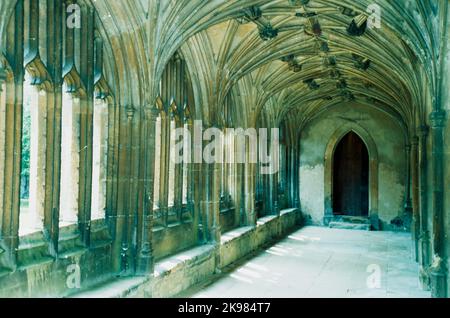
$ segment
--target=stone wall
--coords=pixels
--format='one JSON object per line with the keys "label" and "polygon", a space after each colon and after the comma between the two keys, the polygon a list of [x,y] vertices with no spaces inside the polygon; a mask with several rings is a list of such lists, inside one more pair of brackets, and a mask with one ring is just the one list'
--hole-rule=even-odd
{"label": "stone wall", "polygon": [[100,245],[89,250],[85,249],[74,250],[56,259],[48,257],[38,259],[33,262],[22,265],[13,273],[6,272],[0,273],[0,298],[9,297],[48,297],[63,296],[72,293],[76,290],[72,277],[78,265],[81,276],[80,284],[85,288],[94,285],[99,282],[107,280],[112,277],[112,272],[111,245]]}
{"label": "stone wall", "polygon": [[373,139],[378,155],[378,214],[384,228],[389,227],[390,222],[396,217],[402,215],[404,202],[406,166],[405,139],[401,127],[397,124],[387,115],[370,107],[353,103],[337,105],[312,122],[302,131],[300,163],[300,197],[302,212],[308,216],[311,223],[316,224],[322,224],[325,211],[325,153],[331,139],[335,132],[344,126],[353,127],[365,131]]}
{"label": "stone wall", "polygon": [[270,216],[259,219],[256,227],[243,227],[228,232],[222,235],[220,244],[210,243],[183,251],[179,253],[165,258],[155,263],[154,278],[144,277],[139,278],[135,277],[116,279],[107,284],[103,284],[95,288],[71,296],[87,298],[94,297],[117,298],[140,298],[147,297],[160,298],[175,297],[188,289],[212,278],[217,271],[246,257],[250,253],[257,251],[267,244],[288,234],[302,223],[302,216],[298,209],[288,209],[281,211],[280,216]]}

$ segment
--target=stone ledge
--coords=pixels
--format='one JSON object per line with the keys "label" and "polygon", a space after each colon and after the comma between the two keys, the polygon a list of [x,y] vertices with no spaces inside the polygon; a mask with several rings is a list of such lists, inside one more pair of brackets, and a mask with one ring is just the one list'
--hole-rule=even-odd
{"label": "stone ledge", "polygon": [[183,268],[183,266],[188,266],[193,265],[190,263],[197,263],[201,262],[206,258],[212,253],[214,252],[214,245],[210,244],[200,246],[177,254],[166,258],[160,261],[156,262],[155,266],[154,277],[156,278],[169,275],[174,272]]}
{"label": "stone ledge", "polygon": [[[118,278],[87,291],[73,296],[79,298],[101,297],[108,298],[121,298],[125,297],[142,298],[146,297],[161,298],[174,297],[186,290],[203,282],[212,277],[218,268],[222,268],[241,259],[258,248],[285,235],[299,223],[299,209],[288,209],[280,212],[280,216],[269,216],[259,219],[256,226],[246,226],[224,233],[221,238],[220,247],[213,244],[202,245],[165,258],[155,263],[154,276],[150,277]],[[220,259],[220,264],[216,262]]]}
{"label": "stone ledge", "polygon": [[113,280],[93,288],[88,291],[81,292],[72,296],[72,298],[125,298],[134,291],[144,284],[149,281],[149,278],[141,277],[132,277],[128,278],[117,278]]}
{"label": "stone ledge", "polygon": [[256,227],[245,227],[236,229],[224,234],[222,237],[220,251],[220,267],[223,268],[237,261],[253,251],[258,249],[265,244],[278,238],[288,233],[290,229],[294,228],[298,222],[299,210],[295,208],[280,211],[280,216],[272,215],[258,219]]}
{"label": "stone ledge", "polygon": [[247,227],[243,227],[232,230],[221,235],[221,245],[225,245],[231,242],[236,239],[240,238],[245,235],[252,232],[255,228],[252,226],[245,226]]}

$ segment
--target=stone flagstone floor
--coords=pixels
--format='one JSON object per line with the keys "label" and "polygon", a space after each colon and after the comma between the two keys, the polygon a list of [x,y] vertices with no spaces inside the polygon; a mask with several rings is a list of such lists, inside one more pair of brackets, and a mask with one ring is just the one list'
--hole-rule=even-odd
{"label": "stone flagstone floor", "polygon": [[307,298],[311,297],[330,298],[383,298],[390,297],[421,298],[430,297],[430,293],[420,290],[418,280],[418,266],[412,259],[410,235],[405,233],[377,232],[331,229],[311,226],[300,229],[278,243],[262,251],[254,257],[226,270],[214,279],[187,292],[181,296],[199,298],[207,297],[218,298],[264,298],[291,297]]}

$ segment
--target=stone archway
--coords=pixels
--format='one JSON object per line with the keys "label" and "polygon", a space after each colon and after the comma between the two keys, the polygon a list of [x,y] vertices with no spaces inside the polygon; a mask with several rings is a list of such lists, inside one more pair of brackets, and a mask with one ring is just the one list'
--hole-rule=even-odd
{"label": "stone archway", "polygon": [[376,145],[370,134],[361,126],[355,123],[350,123],[339,128],[331,137],[326,149],[324,159],[324,165],[325,169],[324,174],[325,178],[324,183],[324,201],[325,207],[324,224],[328,225],[330,221],[334,219],[333,208],[333,177],[334,173],[333,160],[335,151],[341,139],[349,133],[353,132],[359,136],[366,146],[368,151],[369,157],[369,216],[373,229],[379,229],[378,206],[378,153]]}

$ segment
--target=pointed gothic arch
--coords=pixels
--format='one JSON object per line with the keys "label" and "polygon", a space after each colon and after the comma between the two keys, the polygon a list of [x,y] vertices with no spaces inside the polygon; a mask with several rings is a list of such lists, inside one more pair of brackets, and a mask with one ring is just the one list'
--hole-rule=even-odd
{"label": "pointed gothic arch", "polygon": [[324,165],[325,169],[324,174],[325,178],[324,183],[324,199],[325,209],[324,222],[326,225],[334,218],[333,209],[333,177],[334,173],[333,160],[336,149],[340,142],[348,133],[353,132],[358,135],[365,145],[368,151],[369,159],[369,218],[374,229],[379,229],[378,208],[378,190],[379,186],[378,179],[378,152],[376,144],[369,132],[359,125],[355,123],[349,123],[337,129],[331,137],[326,148],[324,159]]}

